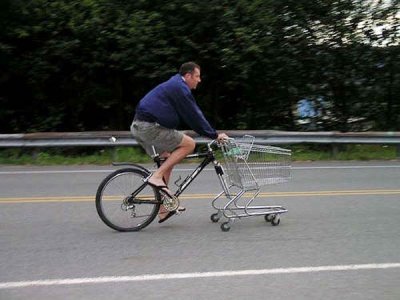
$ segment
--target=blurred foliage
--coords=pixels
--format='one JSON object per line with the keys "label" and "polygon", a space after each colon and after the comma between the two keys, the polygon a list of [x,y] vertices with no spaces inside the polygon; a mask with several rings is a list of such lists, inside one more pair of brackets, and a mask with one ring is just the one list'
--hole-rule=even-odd
{"label": "blurred foliage", "polygon": [[307,129],[298,124],[295,106],[300,99],[322,99],[326,105],[322,114],[313,118],[311,129],[334,130],[400,130],[400,42],[399,0],[285,0],[239,0],[171,1],[67,0],[1,0],[0,5],[0,132],[108,130],[127,130],[133,116],[135,106],[148,90],[175,73],[183,61],[194,60],[202,66],[203,81],[195,96],[208,118],[217,128],[236,129],[277,129],[290,130]]}
{"label": "blurred foliage", "polygon": [[[152,164],[152,159],[145,153],[141,147],[129,147],[101,148],[91,147],[89,148],[41,148],[30,149],[24,148],[20,148],[0,149],[0,164],[23,165],[61,165],[110,164],[113,162],[124,162],[147,163]],[[292,160],[299,161],[344,160],[394,160],[398,158],[398,151],[395,145],[371,145],[365,144],[359,145],[353,144],[340,147],[334,149],[337,145],[327,145],[298,144],[294,145],[290,145],[292,152]],[[189,159],[182,162],[196,164],[201,163],[201,159]],[[219,151],[215,153],[218,161],[223,160],[222,153]],[[198,150],[206,151],[205,145],[198,145]]]}

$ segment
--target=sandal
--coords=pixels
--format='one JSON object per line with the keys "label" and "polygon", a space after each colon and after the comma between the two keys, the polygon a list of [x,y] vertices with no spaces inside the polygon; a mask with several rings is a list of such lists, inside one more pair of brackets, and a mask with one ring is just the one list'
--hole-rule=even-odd
{"label": "sandal", "polygon": [[160,219],[159,219],[158,223],[162,223],[164,222],[175,214],[176,214],[176,211],[169,211],[170,212],[160,213],[163,214],[167,213],[166,214],[166,216],[164,218]]}
{"label": "sandal", "polygon": [[154,188],[158,191],[160,191],[167,195],[167,196],[171,198],[173,197],[170,193],[167,185],[156,185],[152,183],[148,182],[147,183],[147,184]]}
{"label": "sandal", "polygon": [[178,207],[178,209],[174,211],[167,211],[160,213],[159,214],[159,215],[163,215],[166,214],[166,216],[162,218],[159,219],[158,223],[162,223],[174,215],[178,213],[180,213],[186,210],[186,208],[184,207]]}

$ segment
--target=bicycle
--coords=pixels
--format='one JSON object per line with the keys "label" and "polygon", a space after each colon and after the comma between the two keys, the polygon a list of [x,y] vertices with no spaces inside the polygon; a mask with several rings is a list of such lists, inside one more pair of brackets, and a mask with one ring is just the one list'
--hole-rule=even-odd
{"label": "bicycle", "polygon": [[[161,190],[151,186],[147,181],[153,173],[139,164],[129,163],[113,163],[117,166],[126,165],[127,167],[119,169],[111,173],[100,183],[96,195],[96,208],[99,216],[104,223],[111,228],[118,231],[138,231],[148,226],[157,216],[160,206],[164,205],[167,211],[176,211],[179,206],[179,197],[203,170],[208,164],[213,163],[216,174],[223,190],[212,200],[212,206],[218,211],[210,216],[212,222],[218,222],[223,215],[228,220],[221,224],[221,231],[229,231],[232,222],[243,217],[264,215],[266,221],[275,226],[280,224],[280,214],[288,211],[281,206],[254,206],[250,205],[259,193],[262,185],[288,181],[290,168],[290,150],[277,147],[254,145],[254,137],[247,136],[245,141],[241,142],[230,139],[224,143],[220,144],[215,140],[207,144],[207,151],[188,155],[185,159],[203,159],[197,167],[182,181],[177,185],[177,189],[172,197]],[[251,191],[255,193],[243,206],[237,202],[245,193]],[[216,146],[221,149],[223,154],[223,160],[222,165],[217,159],[213,148]],[[153,160],[158,168],[165,159],[161,158],[159,154],[155,153]],[[223,206],[218,206],[217,203],[223,194],[228,201]],[[283,157],[277,161],[276,157]],[[239,190],[233,193],[234,188]],[[249,137],[253,141],[248,142]]]}

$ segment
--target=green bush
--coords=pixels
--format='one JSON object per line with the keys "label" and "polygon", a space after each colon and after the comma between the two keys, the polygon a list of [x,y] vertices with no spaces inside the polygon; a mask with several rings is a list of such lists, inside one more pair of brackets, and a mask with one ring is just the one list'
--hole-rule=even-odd
{"label": "green bush", "polygon": [[[118,147],[114,148],[91,148],[49,149],[6,149],[0,150],[0,164],[27,165],[25,164],[38,165],[80,165],[87,164],[106,165],[117,162],[151,163],[151,158],[139,147]],[[392,160],[396,159],[396,146],[386,145],[354,145],[338,146],[337,151],[333,151],[332,145],[286,145],[282,147],[292,149],[292,161],[311,161],[334,160]],[[197,151],[205,151],[204,147],[200,146]],[[222,158],[217,151],[217,159]]]}

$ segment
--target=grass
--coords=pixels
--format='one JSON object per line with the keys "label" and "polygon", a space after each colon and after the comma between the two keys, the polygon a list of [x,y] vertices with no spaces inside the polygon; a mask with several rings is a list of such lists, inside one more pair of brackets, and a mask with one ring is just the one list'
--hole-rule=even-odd
{"label": "grass", "polygon": [[[52,148],[44,149],[31,148],[5,149],[0,149],[0,164],[5,165],[82,165],[86,164],[105,165],[111,164],[111,162],[126,162],[147,163],[152,161],[140,147],[117,147],[115,148],[84,148],[56,149]],[[397,159],[396,146],[390,145],[338,145],[335,151],[331,145],[307,145],[302,144],[296,145],[282,146],[292,150],[292,161],[311,161],[334,160],[393,160]],[[204,150],[202,145],[199,150]]]}
{"label": "grass", "polygon": [[395,145],[367,145],[354,144],[350,145],[336,145],[336,149],[330,145],[310,145],[306,146],[302,145],[298,145],[291,147],[292,151],[293,160],[298,161],[310,161],[333,160],[393,160],[398,159]]}
{"label": "grass", "polygon": [[134,148],[122,147],[120,148],[90,149],[25,149],[12,149],[0,150],[0,164],[7,165],[7,164],[18,165],[82,165],[87,164],[104,165],[111,164],[111,162],[133,162],[142,163],[151,161],[140,148]]}

